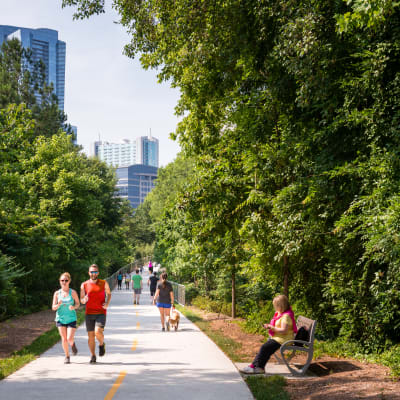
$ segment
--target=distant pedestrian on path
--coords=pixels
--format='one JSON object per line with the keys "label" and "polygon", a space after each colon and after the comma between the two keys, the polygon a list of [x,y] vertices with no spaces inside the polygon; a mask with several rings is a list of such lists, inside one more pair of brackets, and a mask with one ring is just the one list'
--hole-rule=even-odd
{"label": "distant pedestrian on path", "polygon": [[133,287],[134,293],[134,304],[140,305],[139,304],[140,296],[142,288],[142,277],[139,273],[139,269],[136,269],[136,274],[132,276]]}
{"label": "distant pedestrian on path", "polygon": [[158,280],[157,273],[155,270],[152,275],[149,278],[147,284],[150,288],[151,304],[153,303],[153,300],[157,287]]}
{"label": "distant pedestrian on path", "polygon": [[74,337],[77,326],[76,327],[77,321],[76,309],[79,308],[80,304],[77,292],[69,287],[72,278],[68,272],[64,272],[59,279],[61,289],[54,292],[53,299],[52,308],[56,313],[56,317],[55,319],[58,330],[62,340],[62,345],[65,355],[64,364],[70,364],[69,344],[71,347],[72,352],[75,356],[78,352],[78,351],[74,341]]}
{"label": "distant pedestrian on path", "polygon": [[127,273],[125,275],[125,282],[126,290],[129,290],[130,288],[130,275],[131,274]]}
{"label": "distant pedestrian on path", "polygon": [[121,272],[119,272],[117,276],[118,290],[122,290],[122,284],[123,276]]}
{"label": "distant pedestrian on path", "polygon": [[153,268],[151,260],[150,260],[148,264],[148,268],[150,276],[153,272]]}
{"label": "distant pedestrian on path", "polygon": [[169,316],[171,307],[174,302],[174,297],[172,285],[171,283],[167,281],[167,273],[163,272],[161,275],[161,282],[158,283],[156,292],[154,296],[153,304],[156,303],[160,313],[161,324],[162,326],[162,331],[165,331],[165,325],[166,317]]}
{"label": "distant pedestrian on path", "polygon": [[96,264],[92,264],[89,268],[89,273],[90,279],[82,283],[80,296],[82,304],[86,304],[86,327],[88,334],[88,343],[91,354],[90,364],[96,363],[95,342],[95,337],[99,344],[99,356],[104,356],[105,352],[104,333],[104,329],[106,322],[106,311],[109,305],[111,298],[111,292],[108,283],[104,280],[99,279],[99,268]]}
{"label": "distant pedestrian on path", "polygon": [[250,374],[265,373],[265,366],[270,358],[281,346],[286,341],[294,339],[294,335],[297,331],[296,322],[295,324],[294,314],[290,306],[288,299],[285,295],[279,295],[273,299],[273,305],[276,312],[275,313],[273,318],[269,324],[265,324],[264,328],[269,330],[270,338],[261,347],[258,353],[250,365],[240,371],[244,373]]}

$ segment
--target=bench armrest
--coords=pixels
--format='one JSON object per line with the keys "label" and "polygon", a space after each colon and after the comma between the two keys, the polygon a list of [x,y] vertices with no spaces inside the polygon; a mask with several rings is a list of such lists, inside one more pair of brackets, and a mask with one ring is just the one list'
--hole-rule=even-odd
{"label": "bench armrest", "polygon": [[300,340],[296,340],[292,339],[294,340],[289,340],[285,342],[281,345],[281,349],[283,347],[293,347],[298,343],[305,344],[303,345],[311,346],[311,342],[307,341]]}

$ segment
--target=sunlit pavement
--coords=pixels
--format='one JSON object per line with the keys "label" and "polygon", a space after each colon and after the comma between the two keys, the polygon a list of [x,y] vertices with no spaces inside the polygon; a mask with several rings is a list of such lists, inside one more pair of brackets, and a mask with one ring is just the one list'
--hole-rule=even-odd
{"label": "sunlit pavement", "polygon": [[114,399],[211,399],[215,400],[254,399],[234,365],[213,342],[188,320],[182,316],[178,332],[162,332],[158,309],[150,304],[150,297],[147,285],[148,273],[143,271],[144,290],[140,300],[140,305],[133,305],[133,291],[121,290],[114,290],[107,318],[105,333],[106,353],[105,357],[99,357],[97,348],[97,364],[89,364],[90,355],[87,344],[87,335],[85,325],[80,326],[76,332],[76,342],[79,352],[77,356],[71,356],[71,364],[64,364],[64,356],[60,342],[46,352],[39,358],[0,382],[0,400],[17,399],[81,399],[85,400]]}

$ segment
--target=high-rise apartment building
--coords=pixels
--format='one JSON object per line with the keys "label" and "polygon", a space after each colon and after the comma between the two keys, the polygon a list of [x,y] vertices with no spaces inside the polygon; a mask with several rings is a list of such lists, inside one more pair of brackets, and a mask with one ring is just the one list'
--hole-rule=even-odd
{"label": "high-rise apartment building", "polygon": [[66,47],[66,43],[62,41],[58,40],[58,33],[56,30],[41,28],[37,29],[33,29],[4,25],[0,25],[0,47],[4,41],[16,38],[21,42],[23,48],[31,48],[33,61],[37,61],[42,60],[46,69],[47,84],[53,83],[54,91],[58,98],[58,102],[60,110],[64,111],[65,77]]}
{"label": "high-rise apartment building", "polygon": [[125,139],[120,143],[112,143],[104,141],[97,141],[92,144],[91,155],[95,156],[104,161],[108,164],[117,167],[138,164],[152,166],[158,168],[159,150],[159,144],[158,139],[148,136],[142,136],[133,141]]}
{"label": "high-rise apartment building", "polygon": [[92,148],[91,155],[98,157],[100,160],[104,161],[109,165],[116,167],[137,164],[136,149],[136,142],[132,142],[128,139],[124,139],[121,143],[114,143],[98,141],[92,144]]}
{"label": "high-rise apartment building", "polygon": [[140,164],[153,166],[158,168],[159,162],[159,141],[155,138],[151,136],[143,136],[136,139],[138,164]]}

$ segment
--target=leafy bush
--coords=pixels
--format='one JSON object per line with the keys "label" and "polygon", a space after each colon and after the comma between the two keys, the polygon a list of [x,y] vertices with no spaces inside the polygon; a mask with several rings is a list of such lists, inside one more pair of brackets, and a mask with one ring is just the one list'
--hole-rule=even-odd
{"label": "leafy bush", "polygon": [[197,297],[199,294],[199,289],[193,284],[195,283],[188,283],[190,284],[185,284],[185,298],[186,304],[192,304],[193,299]]}
{"label": "leafy bush", "polygon": [[248,332],[253,333],[257,333],[267,335],[267,331],[261,326],[264,324],[269,322],[272,318],[274,313],[274,309],[271,301],[269,301],[264,304],[261,304],[260,307],[255,309],[247,315],[245,320],[244,327]]}
{"label": "leafy bush", "polygon": [[231,311],[231,303],[222,302],[205,297],[199,296],[198,296],[193,299],[192,304],[197,307],[203,310],[210,311],[208,312],[220,313],[226,315],[230,315]]}
{"label": "leafy bush", "polygon": [[12,261],[11,258],[5,255],[0,252],[0,321],[8,316],[18,312],[18,305],[21,294],[16,288],[14,282],[16,278],[21,277],[27,274],[15,266]]}

